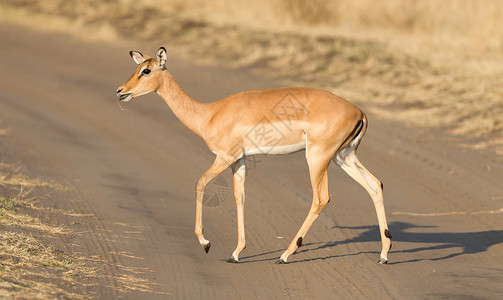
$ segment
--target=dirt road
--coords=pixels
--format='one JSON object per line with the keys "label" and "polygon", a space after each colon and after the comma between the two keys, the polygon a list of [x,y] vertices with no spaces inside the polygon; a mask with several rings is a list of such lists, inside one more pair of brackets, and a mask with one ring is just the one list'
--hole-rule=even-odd
{"label": "dirt road", "polygon": [[[205,235],[212,243],[211,251],[205,255],[193,232],[195,212],[194,185],[197,179],[211,164],[214,157],[201,140],[182,125],[157,95],[150,95],[128,103],[123,112],[116,103],[115,90],[131,73],[135,66],[127,54],[130,47],[86,44],[68,36],[35,32],[8,24],[0,24],[0,116],[3,126],[9,126],[8,147],[0,149],[27,166],[31,175],[74,187],[76,196],[53,203],[54,207],[94,215],[81,220],[81,232],[67,238],[67,250],[100,257],[114,264],[104,264],[102,287],[91,295],[102,298],[156,299],[166,297],[189,299],[310,298],[495,298],[503,292],[503,191],[501,158],[460,148],[460,141],[444,136],[435,130],[407,128],[399,124],[390,124],[369,115],[369,129],[359,150],[360,160],[385,184],[385,202],[393,243],[389,265],[377,265],[380,248],[377,221],[371,199],[362,188],[334,165],[329,170],[331,201],[308,233],[304,246],[283,265],[274,264],[301,224],[309,209],[311,193],[304,154],[250,159],[245,213],[248,244],[239,264],[224,263],[235,248],[237,237],[234,201],[230,195],[220,206],[204,208]],[[195,66],[172,55],[168,60],[170,71],[189,95],[202,101],[211,101],[238,91],[281,85],[249,74],[245,71]],[[118,288],[115,278],[122,276],[125,268],[141,271],[137,276],[148,281],[149,288],[125,291]],[[231,183],[230,172],[225,172],[224,179]],[[156,49],[137,49],[152,52]]]}

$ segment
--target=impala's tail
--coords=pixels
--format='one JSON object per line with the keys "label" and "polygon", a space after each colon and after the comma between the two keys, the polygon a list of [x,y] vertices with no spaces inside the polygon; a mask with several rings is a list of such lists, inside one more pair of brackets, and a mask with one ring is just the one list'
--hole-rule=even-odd
{"label": "impala's tail", "polygon": [[365,113],[362,112],[362,117],[357,123],[352,132],[348,137],[336,154],[332,160],[340,166],[344,163],[345,159],[350,153],[355,151],[360,143],[367,129],[368,122]]}

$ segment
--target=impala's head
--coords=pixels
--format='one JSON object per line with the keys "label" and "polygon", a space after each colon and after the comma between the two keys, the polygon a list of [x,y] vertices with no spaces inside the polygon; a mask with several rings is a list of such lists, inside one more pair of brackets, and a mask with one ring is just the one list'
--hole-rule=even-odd
{"label": "impala's head", "polygon": [[132,76],[122,85],[117,90],[117,95],[121,101],[127,102],[135,97],[143,95],[153,91],[157,91],[161,84],[161,73],[165,68],[165,63],[167,59],[167,53],[165,47],[160,47],[155,54],[155,58],[151,58],[143,55],[139,52],[135,51],[130,51],[129,54],[138,66]]}

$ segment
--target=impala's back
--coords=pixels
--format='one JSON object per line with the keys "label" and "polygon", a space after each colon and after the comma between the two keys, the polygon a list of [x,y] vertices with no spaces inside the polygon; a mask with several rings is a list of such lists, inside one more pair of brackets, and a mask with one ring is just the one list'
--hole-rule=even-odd
{"label": "impala's back", "polygon": [[208,130],[210,132],[228,132],[226,139],[214,138],[210,135],[204,136],[211,149],[226,149],[231,153],[242,151],[244,155],[263,154],[284,154],[306,149],[306,144],[310,141],[322,140],[327,142],[329,148],[338,148],[351,133],[362,117],[362,111],[345,100],[329,92],[320,90],[296,87],[297,88],[284,88],[250,91],[233,95],[219,101],[210,104],[215,113],[210,120]]}

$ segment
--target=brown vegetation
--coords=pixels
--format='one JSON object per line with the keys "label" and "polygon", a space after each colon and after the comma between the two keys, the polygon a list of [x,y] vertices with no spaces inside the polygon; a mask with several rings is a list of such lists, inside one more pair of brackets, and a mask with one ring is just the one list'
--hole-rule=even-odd
{"label": "brown vegetation", "polygon": [[[146,271],[124,266],[95,255],[88,256],[81,253],[74,253],[62,245],[62,241],[68,240],[72,236],[79,235],[72,228],[79,225],[83,217],[89,217],[89,215],[47,207],[48,198],[43,194],[50,193],[54,198],[56,191],[65,191],[61,185],[43,182],[37,179],[32,179],[22,174],[19,166],[4,163],[0,163],[0,298],[33,299],[82,299],[92,297],[87,291],[106,281],[100,268],[112,266],[121,272],[111,279],[113,286],[109,287],[123,293],[138,291],[153,292],[155,286],[141,277]],[[47,220],[55,218],[65,224],[52,224]],[[117,253],[117,255],[129,255],[126,253]]]}
{"label": "brown vegetation", "polygon": [[18,173],[20,167],[7,164],[1,162],[0,170],[0,297],[34,299],[61,298],[83,298],[75,287],[80,285],[81,276],[92,276],[95,268],[86,265],[83,260],[57,249],[53,245],[58,236],[67,234],[70,232],[61,226],[50,225],[40,219],[43,215],[55,213],[36,204],[40,196],[30,196],[38,192],[35,190],[58,186],[31,179]]}

